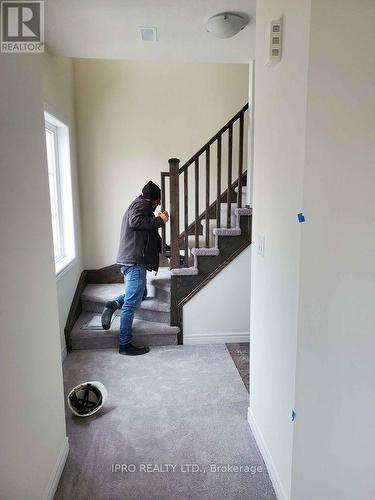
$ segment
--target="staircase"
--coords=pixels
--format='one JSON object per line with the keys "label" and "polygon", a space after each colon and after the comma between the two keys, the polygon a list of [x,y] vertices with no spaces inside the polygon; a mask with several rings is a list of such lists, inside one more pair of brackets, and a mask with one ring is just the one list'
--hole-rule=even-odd
{"label": "staircase", "polygon": [[[140,307],[136,312],[133,327],[133,339],[140,344],[157,345],[177,344],[177,336],[179,332],[179,328],[175,326],[170,326],[170,269],[165,267],[159,271],[157,276],[152,276],[147,279],[148,297],[142,302]],[[74,325],[70,335],[71,343],[71,349],[88,349],[117,347],[120,325],[120,311],[117,311],[110,330],[84,328],[88,321],[96,318],[100,325],[100,317],[106,302],[123,293],[124,283],[108,283],[100,284],[96,283],[86,285],[81,294],[82,311]]]}
{"label": "staircase", "polygon": [[[246,105],[192,157],[181,168],[178,159],[169,159],[169,172],[161,172],[162,208],[170,211],[170,231],[171,251],[166,251],[166,228],[162,227],[162,247],[161,266],[157,275],[148,272],[148,296],[136,312],[133,327],[134,342],[149,345],[183,344],[183,306],[215,276],[251,243],[251,230],[252,210],[246,206],[247,176],[243,169],[244,155],[244,122],[248,105]],[[100,328],[100,318],[105,302],[123,293],[124,278],[116,264],[97,270],[87,270],[82,273],[75,293],[65,329],[65,334],[68,352],[74,349],[112,348],[118,345],[120,320],[118,311],[108,332]],[[238,165],[233,165],[234,133],[235,126],[238,132]],[[202,180],[200,168],[204,159],[204,210],[200,210]],[[188,203],[193,200],[194,217],[192,221]],[[169,184],[169,206],[166,205],[168,180]],[[212,189],[215,185],[215,196],[212,202]],[[223,143],[227,154],[223,155]],[[166,266],[168,257],[171,266]],[[223,191],[223,177],[226,185]],[[216,157],[213,163],[213,151]],[[184,227],[181,233],[180,224]]]}

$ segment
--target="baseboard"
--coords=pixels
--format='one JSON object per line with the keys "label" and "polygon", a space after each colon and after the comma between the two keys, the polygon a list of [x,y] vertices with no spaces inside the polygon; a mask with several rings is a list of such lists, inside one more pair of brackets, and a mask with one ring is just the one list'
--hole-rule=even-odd
{"label": "baseboard", "polygon": [[46,490],[44,497],[45,500],[53,500],[61,476],[68,456],[69,448],[68,437],[65,437],[64,441],[57,460],[50,477]]}
{"label": "baseboard", "polygon": [[230,343],[245,343],[250,341],[250,332],[233,332],[231,333],[209,333],[197,335],[189,335],[184,333],[183,343],[187,345],[204,344]]}
{"label": "baseboard", "polygon": [[253,434],[261,453],[265,463],[272,483],[278,500],[289,500],[285,492],[275,465],[271,456],[270,452],[262,434],[249,407],[248,412],[248,421]]}
{"label": "baseboard", "polygon": [[66,345],[65,345],[61,352],[61,362],[63,363],[67,355],[67,349]]}

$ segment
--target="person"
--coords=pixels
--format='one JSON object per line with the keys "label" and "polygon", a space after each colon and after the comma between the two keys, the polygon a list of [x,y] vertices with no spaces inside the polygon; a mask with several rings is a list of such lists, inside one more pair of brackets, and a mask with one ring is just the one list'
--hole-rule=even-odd
{"label": "person", "polygon": [[106,303],[102,316],[102,326],[105,330],[110,328],[112,317],[116,309],[121,309],[120,322],[119,353],[126,355],[141,355],[149,352],[149,348],[145,346],[137,346],[132,343],[132,328],[135,311],[147,294],[146,281],[146,271],[157,271],[159,266],[159,254],[161,250],[161,238],[157,230],[169,221],[169,212],[161,211],[156,218],[154,212],[160,204],[161,192],[160,188],[150,180],[142,189],[142,195],[138,196],[130,205],[123,216],[121,228],[119,248],[117,261],[125,278],[125,293]]}

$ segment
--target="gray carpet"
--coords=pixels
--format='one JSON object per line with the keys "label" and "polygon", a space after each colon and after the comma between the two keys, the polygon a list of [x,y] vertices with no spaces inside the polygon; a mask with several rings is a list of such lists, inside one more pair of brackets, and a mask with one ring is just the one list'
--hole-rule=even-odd
{"label": "gray carpet", "polygon": [[[147,355],[135,358],[118,355],[115,350],[76,351],[68,355],[64,365],[65,394],[73,386],[85,380],[100,380],[106,385],[109,395],[106,405],[96,416],[80,419],[67,412],[67,429],[70,445],[70,453],[55,498],[71,500],[125,500],[129,499],[146,500],[225,499],[276,500],[269,478],[246,419],[248,404],[248,394],[225,345],[177,346],[154,347]],[[242,472],[211,469],[211,464],[226,466],[243,466]],[[113,464],[125,464],[129,472],[112,472]],[[200,472],[187,472],[187,464],[196,464]],[[147,472],[147,464],[159,466],[159,471]],[[161,469],[161,464],[170,464]]]}

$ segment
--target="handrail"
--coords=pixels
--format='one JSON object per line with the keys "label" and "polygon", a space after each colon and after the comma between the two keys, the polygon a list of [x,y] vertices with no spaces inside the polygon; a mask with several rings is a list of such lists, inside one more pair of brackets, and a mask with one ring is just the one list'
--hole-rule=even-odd
{"label": "handrail", "polygon": [[248,102],[244,107],[225,124],[211,139],[192,156],[184,165],[180,167],[179,172],[179,176],[195,161],[197,157],[201,156],[217,139],[225,133],[227,129],[237,121],[243,113],[247,110],[249,105],[248,106]]}
{"label": "handrail", "polygon": [[[180,168],[180,159],[174,158],[169,159],[169,170],[161,173],[161,181],[162,193],[161,200],[162,210],[166,209],[166,187],[165,178],[169,178],[170,231],[170,265],[172,269],[180,266],[180,251],[182,243],[185,257],[185,267],[187,267],[189,253],[188,236],[193,225],[195,238],[195,247],[199,248],[199,236],[202,228],[200,221],[205,218],[205,249],[210,247],[210,218],[216,219],[216,227],[222,227],[221,217],[222,203],[225,202],[226,227],[231,228],[233,211],[232,202],[236,200],[238,209],[242,207],[242,195],[243,181],[246,174],[243,169],[244,143],[244,116],[249,107],[248,103],[239,111],[203,146]],[[189,191],[188,170],[191,165],[194,165],[194,221],[189,226]],[[211,146],[217,142],[216,155],[216,190],[214,203],[210,205],[211,183],[214,179],[211,170]],[[205,209],[200,215],[199,208],[200,177],[199,172],[201,168],[205,173],[205,180],[202,190],[205,202]],[[238,153],[238,179],[233,182],[232,176],[237,170],[233,165],[233,159],[234,148]],[[222,193],[222,171],[225,164],[227,175],[227,189]],[[162,228],[162,253],[166,255],[166,230]],[[180,185],[179,178],[184,173],[182,187],[184,196],[182,205],[180,208]],[[238,146],[236,138],[234,142],[234,125],[239,121]],[[223,151],[222,137],[228,131],[228,143]],[[180,235],[180,210],[183,217],[184,230]],[[200,163],[201,155],[205,155],[205,161]],[[238,186],[238,194],[235,193],[235,186]],[[215,214],[211,213],[214,208]]]}
{"label": "handrail", "polygon": [[[232,125],[240,118],[241,114],[248,110],[249,104],[247,103],[244,107],[225,124],[214,136],[189,159],[184,165],[180,167],[179,172],[179,176],[195,161],[197,157],[201,156],[207,149],[210,146],[221,136],[225,133],[228,128]],[[170,173],[166,171],[161,173],[162,175],[168,177]]]}

